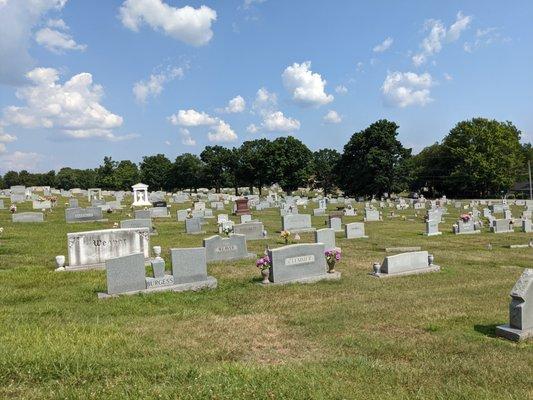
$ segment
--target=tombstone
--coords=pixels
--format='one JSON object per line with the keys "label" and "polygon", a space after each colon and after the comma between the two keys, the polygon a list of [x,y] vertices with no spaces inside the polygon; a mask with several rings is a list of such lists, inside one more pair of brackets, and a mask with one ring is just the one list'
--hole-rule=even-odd
{"label": "tombstone", "polygon": [[79,202],[77,198],[69,198],[69,208],[78,208],[79,206]]}
{"label": "tombstone", "polygon": [[47,200],[48,201],[44,201],[34,200],[32,203],[32,208],[35,209],[40,210],[51,209],[52,206],[51,201]]}
{"label": "tombstone", "polygon": [[332,228],[323,228],[325,229],[320,229],[315,231],[314,234],[315,243],[323,243],[326,251],[336,249],[335,232]]}
{"label": "tombstone", "polygon": [[136,253],[119,257],[111,258],[105,261],[107,282],[107,295],[113,295],[123,293],[137,292],[146,289],[145,272],[145,258],[143,253]]}
{"label": "tombstone", "polygon": [[318,202],[318,208],[324,210],[328,209],[327,208],[327,203],[326,199],[320,199]]}
{"label": "tombstone", "polygon": [[345,237],[348,239],[367,238],[369,237],[365,235],[365,228],[364,223],[360,222],[353,222],[355,223],[350,223],[345,225]]}
{"label": "tombstone", "polygon": [[434,220],[439,222],[437,223],[441,223],[442,221],[442,216],[443,212],[442,209],[433,209],[427,211],[427,215],[426,219],[429,220]]}
{"label": "tombstone", "polygon": [[325,255],[325,245],[322,243],[305,243],[285,246],[267,251],[272,264],[269,277],[270,282],[274,284],[301,283],[311,283],[323,280],[338,280],[341,276],[340,272],[326,273],[327,269]]}
{"label": "tombstone", "polygon": [[5,209],[4,200],[2,199],[0,199],[0,209]]}
{"label": "tombstone", "polygon": [[23,212],[21,213],[16,213],[12,214],[12,222],[15,223],[39,223],[44,222],[44,214],[39,212]]}
{"label": "tombstone", "polygon": [[509,308],[509,324],[496,327],[496,335],[514,341],[519,341],[533,337],[533,269],[525,269],[511,291],[511,302]]}
{"label": "tombstone", "polygon": [[452,229],[454,234],[476,234],[481,233],[480,227],[478,223],[474,222],[474,221],[475,220],[471,219],[468,221],[459,220],[453,225]]}
{"label": "tombstone", "polygon": [[313,216],[323,216],[327,215],[325,213],[325,209],[319,208],[315,208],[317,209],[313,209]]}
{"label": "tombstone", "polygon": [[224,230],[228,230],[233,231],[234,225],[235,225],[233,221],[229,220],[225,220],[227,221],[222,221],[219,225],[219,234],[225,233],[224,232]]}
{"label": "tombstone", "polygon": [[150,209],[151,217],[154,218],[166,218],[170,217],[170,215],[166,206],[164,207],[154,207]]}
{"label": "tombstone", "polygon": [[502,204],[493,204],[495,205],[490,205],[489,208],[492,212],[493,213],[503,213],[504,211],[504,205]]}
{"label": "tombstone", "polygon": [[384,277],[406,275],[417,274],[429,272],[436,272],[440,270],[440,267],[434,264],[432,258],[427,251],[418,251],[414,252],[410,252],[397,254],[386,257],[381,265],[375,263],[372,275],[376,277]]}
{"label": "tombstone", "polygon": [[282,217],[282,230],[286,231],[290,231],[292,233],[307,232],[311,232],[317,230],[311,226],[311,216],[308,214],[290,214]]}
{"label": "tombstone", "polygon": [[246,222],[248,223],[235,224],[233,227],[233,232],[236,234],[241,234],[245,236],[247,240],[257,240],[266,239],[264,232],[264,226],[262,222]]}
{"label": "tombstone", "polygon": [[512,220],[513,219],[512,215],[512,212],[509,210],[504,210],[504,219]]}
{"label": "tombstone", "polygon": [[26,187],[22,185],[13,185],[15,186],[10,186],[10,192],[13,194],[20,195],[24,195],[25,197],[26,191]]}
{"label": "tombstone", "polygon": [[134,218],[137,219],[150,219],[152,218],[152,214],[149,208],[146,210],[135,210],[134,213]]}
{"label": "tombstone", "polygon": [[228,261],[243,259],[255,258],[257,256],[252,253],[248,253],[245,235],[237,234],[233,234],[226,238],[223,238],[217,235],[207,238],[203,240],[203,246],[206,250],[207,262]]}
{"label": "tombstone", "polygon": [[213,211],[212,209],[205,208],[207,209],[203,210],[203,218],[205,218],[209,219],[214,218]]}
{"label": "tombstone", "polygon": [[160,200],[158,201],[154,201],[152,204],[152,205],[154,208],[161,207],[167,208],[167,202],[165,201]]}
{"label": "tombstone", "polygon": [[98,207],[93,207],[81,208],[69,208],[65,209],[65,219],[67,223],[85,222],[104,221],[108,221],[103,219],[102,209]]}
{"label": "tombstone", "polygon": [[203,202],[197,202],[195,203],[194,204],[194,211],[201,211],[205,210],[205,203]]}
{"label": "tombstone", "polygon": [[177,220],[180,222],[182,222],[186,220],[187,219],[188,211],[186,210],[178,210],[177,213]]}
{"label": "tombstone", "polygon": [[532,227],[532,221],[529,219],[525,219],[523,220],[522,221],[522,226],[521,228],[522,232],[528,233],[532,233],[533,232]]}
{"label": "tombstone", "polygon": [[342,221],[340,218],[336,217],[331,217],[330,215],[330,217],[328,220],[328,228],[329,228],[333,229],[334,232],[342,232]]}
{"label": "tombstone", "polygon": [[364,221],[367,222],[371,222],[380,221],[381,219],[381,214],[379,210],[365,209],[365,214]]}
{"label": "tombstone", "polygon": [[354,208],[349,207],[344,209],[344,215],[347,216],[356,216],[356,212]]}
{"label": "tombstone", "polygon": [[137,184],[132,186],[133,192],[133,201],[132,206],[141,206],[139,207],[148,206],[152,206],[152,205],[149,200],[148,191],[148,185],[140,183]]}
{"label": "tombstone", "polygon": [[88,201],[92,202],[93,198],[94,199],[104,200],[102,198],[102,190],[98,188],[89,188],[87,191]]}
{"label": "tombstone", "polygon": [[202,221],[200,218],[196,218],[192,217],[194,218],[188,218],[185,220],[186,232],[188,234],[205,234],[205,231],[202,230]]}
{"label": "tombstone", "polygon": [[488,208],[484,208],[483,211],[483,216],[484,218],[488,218],[488,217],[492,216],[492,213],[490,209]]}
{"label": "tombstone", "polygon": [[25,201],[26,200],[26,196],[23,194],[11,194],[10,196],[10,200],[12,204],[21,203]]}
{"label": "tombstone", "polygon": [[512,220],[504,219],[494,219],[491,224],[490,230],[494,233],[510,233],[514,232]]}
{"label": "tombstone", "polygon": [[91,201],[91,206],[95,207],[100,206],[104,206],[106,203],[104,199],[93,198]]}
{"label": "tombstone", "polygon": [[252,220],[252,215],[250,214],[242,214],[244,215],[240,215],[241,224],[251,222]]}
{"label": "tombstone", "polygon": [[[202,247],[198,248],[175,248],[171,249],[172,274],[174,279],[175,284],[187,284],[196,283],[197,285],[203,283],[203,286],[216,287],[217,283],[216,279],[207,275],[207,268],[206,249]],[[210,283],[209,286],[205,284]]]}
{"label": "tombstone", "polygon": [[150,232],[151,235],[154,235],[155,233],[151,219],[131,219],[127,220],[124,220],[120,221],[120,227],[121,229],[130,228],[148,228]]}
{"label": "tombstone", "polygon": [[427,236],[435,236],[440,235],[443,233],[439,231],[439,221],[435,220],[429,220],[427,221],[426,222],[426,231],[424,235]]}
{"label": "tombstone", "polygon": [[79,270],[103,267],[106,260],[131,254],[140,252],[144,254],[144,258],[148,260],[149,254],[149,229],[145,228],[137,228],[133,229],[111,229],[85,232],[67,233],[68,247],[68,255],[69,265],[65,268],[68,270]]}
{"label": "tombstone", "polygon": [[219,224],[223,222],[225,222],[229,220],[229,218],[228,214],[218,214],[217,217],[217,223]]}
{"label": "tombstone", "polygon": [[242,199],[236,199],[235,202],[236,207],[235,211],[235,215],[237,215],[250,214],[251,212],[249,208],[248,201],[248,199],[244,198]]}

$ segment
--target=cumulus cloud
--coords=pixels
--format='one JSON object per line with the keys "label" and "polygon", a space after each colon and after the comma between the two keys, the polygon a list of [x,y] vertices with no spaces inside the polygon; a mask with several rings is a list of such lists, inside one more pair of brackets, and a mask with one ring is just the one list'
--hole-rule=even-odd
{"label": "cumulus cloud", "polygon": [[342,122],[342,118],[336,111],[332,110],[331,110],[326,113],[327,114],[323,117],[323,121],[330,124],[337,124],[341,122]]}
{"label": "cumulus cloud", "polygon": [[165,84],[177,78],[182,78],[184,74],[183,68],[170,67],[163,71],[155,74],[151,74],[148,80],[142,80],[135,83],[133,87],[133,93],[138,103],[145,104],[149,96],[154,98],[160,95],[163,90]]}
{"label": "cumulus cloud", "polygon": [[187,146],[194,146],[196,145],[196,141],[193,139],[191,134],[189,130],[185,128],[180,128],[180,132],[182,139],[182,144],[186,145]]}
{"label": "cumulus cloud", "polygon": [[285,115],[280,111],[279,111],[266,115],[263,121],[262,126],[266,131],[271,132],[291,132],[300,129],[300,123],[298,120],[291,118],[283,116]]}
{"label": "cumulus cloud", "polygon": [[389,37],[387,37],[384,41],[377,45],[373,48],[373,52],[376,52],[380,53],[385,51],[389,49],[393,43],[393,38]]}
{"label": "cumulus cloud", "polygon": [[273,112],[277,107],[277,94],[270,92],[264,87],[258,90],[252,107],[253,111],[258,113],[262,115]]}
{"label": "cumulus cloud", "polygon": [[336,85],[335,92],[338,94],[344,94],[348,93],[348,88],[346,86],[342,85],[338,85],[337,87]]}
{"label": "cumulus cloud", "polygon": [[138,32],[141,25],[146,24],[156,31],[161,31],[174,39],[182,41],[190,45],[197,46],[201,46],[207,44],[213,36],[211,28],[212,24],[217,18],[217,14],[215,10],[203,5],[198,8],[187,6],[180,8],[170,6],[160,0],[126,0],[122,5],[119,12],[119,16],[124,26],[133,31]]}
{"label": "cumulus cloud", "polygon": [[92,75],[86,72],[75,75],[63,84],[59,83],[59,72],[52,68],[35,68],[26,75],[30,83],[18,89],[15,95],[25,104],[21,106],[9,106],[4,108],[2,122],[3,126],[12,125],[28,128],[55,128],[60,130],[65,134],[74,138],[102,138],[110,140],[119,140],[130,139],[136,135],[116,136],[112,130],[119,127],[124,123],[122,117],[112,113],[100,103],[104,93],[102,86],[93,83]]}
{"label": "cumulus cloud", "polygon": [[252,107],[253,111],[257,113],[262,117],[262,121],[260,125],[252,124],[247,127],[247,132],[254,134],[261,131],[272,132],[291,132],[300,129],[300,123],[298,120],[285,116],[282,112],[277,109],[277,95],[268,91],[266,88],[260,88],[257,93]]}
{"label": "cumulus cloud", "polygon": [[243,8],[246,9],[250,8],[252,5],[256,4],[260,4],[266,2],[266,0],[244,0],[243,4]]}
{"label": "cumulus cloud", "polygon": [[425,22],[424,29],[428,33],[420,45],[421,51],[412,56],[412,60],[415,66],[419,66],[427,62],[428,58],[440,52],[445,42],[452,42],[458,40],[462,32],[469,27],[469,26],[473,17],[464,15],[459,11],[456,17],[456,21],[448,28],[439,20],[431,19]]}
{"label": "cumulus cloud", "polygon": [[7,154],[2,154],[0,157],[0,169],[5,170],[14,170],[18,171],[23,170],[27,170],[31,171],[36,169],[36,165],[43,159],[43,155],[33,152],[26,152],[17,151]]}
{"label": "cumulus cloud", "polygon": [[0,25],[2,32],[0,36],[0,83],[11,85],[20,85],[25,83],[25,73],[33,66],[34,62],[28,51],[31,41],[33,29],[37,26],[48,12],[61,10],[66,3],[66,0],[11,0],[3,3],[0,12]]}
{"label": "cumulus cloud", "polygon": [[428,73],[418,74],[411,72],[389,72],[381,88],[384,100],[386,105],[402,108],[413,105],[423,106],[434,100],[430,96],[430,89],[433,85],[432,76]]}
{"label": "cumulus cloud", "polygon": [[509,37],[503,37],[501,33],[498,28],[494,27],[487,27],[489,28],[477,29],[474,40],[470,42],[465,42],[463,45],[464,50],[470,53],[477,49],[481,47],[490,45],[494,43],[504,43],[512,41]]}
{"label": "cumulus cloud", "polygon": [[217,111],[225,113],[241,113],[245,110],[246,106],[246,102],[242,96],[238,95],[229,101],[227,106],[226,107],[222,109],[218,109]]}
{"label": "cumulus cloud", "polygon": [[56,19],[47,21],[47,27],[42,28],[36,32],[35,37],[36,42],[51,51],[57,54],[61,54],[68,50],[73,50],[84,51],[87,46],[76,42],[68,32],[69,28],[62,19]]}
{"label": "cumulus cloud", "polygon": [[283,83],[285,87],[291,94],[294,101],[299,104],[305,106],[319,106],[333,102],[334,96],[325,93],[325,86],[327,82],[323,79],[320,74],[311,71],[311,62],[307,61],[300,64],[296,63],[286,68],[282,75]]}
{"label": "cumulus cloud", "polygon": [[[204,112],[199,112],[193,109],[181,110],[171,116],[167,119],[173,124],[182,127],[193,127],[206,126],[210,127],[210,131],[208,133],[208,140],[212,142],[229,142],[237,140],[238,136],[226,122],[219,118],[213,117]],[[189,131],[186,129],[180,129],[182,136],[185,136],[186,142],[191,145],[197,144],[192,138]]]}

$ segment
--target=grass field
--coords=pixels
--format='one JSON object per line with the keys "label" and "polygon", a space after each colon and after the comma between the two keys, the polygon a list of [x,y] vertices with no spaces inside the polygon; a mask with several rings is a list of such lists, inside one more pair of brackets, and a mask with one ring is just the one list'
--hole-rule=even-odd
{"label": "grass field", "polygon": [[[0,240],[0,399],[379,399],[533,399],[533,342],[513,343],[494,336],[495,326],[508,322],[509,292],[524,268],[533,268],[533,249],[507,249],[508,244],[527,244],[533,235],[524,233],[504,234],[454,235],[449,232],[459,211],[450,206],[440,237],[425,237],[422,217],[414,218],[414,210],[399,213],[408,217],[365,224],[369,239],[351,240],[336,238],[344,257],[336,269],[342,272],[341,281],[312,284],[263,287],[254,284],[260,277],[253,261],[211,264],[208,273],[218,279],[219,287],[212,291],[128,296],[98,301],[96,292],[105,291],[105,271],[54,273],[54,256],[67,253],[66,232],[112,228],[113,222],[128,218],[126,210],[109,216],[109,222],[65,224],[64,198],[43,224],[13,224],[8,209],[0,212],[0,226],[5,228]],[[383,261],[386,246],[419,246],[433,254],[442,272],[381,280],[368,276],[373,261]],[[161,245],[169,269],[169,248],[201,246],[202,237],[184,235],[184,223],[175,221],[176,204],[172,206],[173,219],[154,220],[159,235],[151,237],[151,245]],[[262,254],[265,245],[281,246],[279,210],[273,209],[253,214],[264,222],[271,239],[247,243],[250,251]],[[313,217],[314,227],[324,227],[325,217]],[[209,236],[217,231],[214,219],[207,228]],[[345,218],[345,222],[362,221],[362,216]],[[302,242],[311,241],[313,236],[303,234]],[[30,205],[19,207],[19,212],[29,210]]]}

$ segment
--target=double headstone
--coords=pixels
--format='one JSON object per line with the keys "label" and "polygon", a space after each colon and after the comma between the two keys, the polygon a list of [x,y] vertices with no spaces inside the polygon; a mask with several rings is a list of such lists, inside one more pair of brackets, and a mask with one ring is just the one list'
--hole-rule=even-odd
{"label": "double headstone", "polygon": [[67,208],[65,211],[65,218],[67,223],[82,222],[86,222],[103,221],[103,216],[101,207],[88,207],[86,208]]}
{"label": "double headstone", "polygon": [[349,223],[345,225],[345,237],[348,239],[364,238],[368,238],[369,237],[365,235],[365,228],[364,223],[360,222],[356,222],[352,223]]}
{"label": "double headstone", "polygon": [[510,233],[514,232],[512,220],[504,219],[494,219],[490,228],[493,233]]}
{"label": "double headstone", "polygon": [[233,232],[236,234],[241,234],[245,236],[247,240],[254,240],[265,239],[266,237],[264,233],[264,226],[262,222],[246,222],[248,223],[235,224],[233,227]]}
{"label": "double headstone", "polygon": [[294,233],[303,232],[311,232],[315,230],[311,225],[311,215],[307,214],[289,214],[282,217],[282,230],[289,231]]}
{"label": "double headstone", "polygon": [[21,213],[16,213],[12,214],[12,222],[15,223],[39,223],[44,222],[44,214],[39,212],[23,212]]}
{"label": "double headstone", "polygon": [[202,230],[202,219],[192,217],[194,218],[186,218],[185,223],[186,229],[186,233],[191,234],[202,234],[206,232]]}
{"label": "double headstone", "polygon": [[435,272],[440,270],[439,266],[433,264],[432,260],[427,251],[417,251],[415,252],[402,253],[386,257],[381,265],[375,263],[372,275],[378,277],[385,277],[392,276],[416,274],[430,272]]}
{"label": "double headstone", "polygon": [[206,250],[207,262],[225,261],[229,261],[242,259],[255,258],[255,254],[248,253],[245,236],[240,234],[233,234],[226,238],[223,238],[217,235],[207,238],[203,240],[203,246]]}

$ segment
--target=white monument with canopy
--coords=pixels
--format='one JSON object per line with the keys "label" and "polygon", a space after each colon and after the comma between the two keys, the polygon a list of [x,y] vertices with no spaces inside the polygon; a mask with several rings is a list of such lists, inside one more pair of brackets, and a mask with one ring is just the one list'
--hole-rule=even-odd
{"label": "white monument with canopy", "polygon": [[149,202],[148,197],[148,185],[142,183],[138,183],[138,184],[132,186],[133,192],[133,198],[134,200],[132,204],[134,206],[149,206],[153,205]]}

